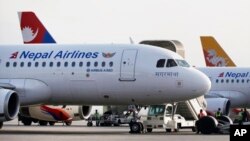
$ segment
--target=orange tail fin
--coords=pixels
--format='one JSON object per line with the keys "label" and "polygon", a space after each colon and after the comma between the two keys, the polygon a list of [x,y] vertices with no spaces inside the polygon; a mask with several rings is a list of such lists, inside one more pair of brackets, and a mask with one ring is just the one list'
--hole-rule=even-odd
{"label": "orange tail fin", "polygon": [[221,66],[229,66],[233,67],[236,66],[234,62],[232,60],[223,49],[212,36],[201,36],[200,38],[201,40],[203,51],[206,63],[206,66],[212,66],[210,67]]}

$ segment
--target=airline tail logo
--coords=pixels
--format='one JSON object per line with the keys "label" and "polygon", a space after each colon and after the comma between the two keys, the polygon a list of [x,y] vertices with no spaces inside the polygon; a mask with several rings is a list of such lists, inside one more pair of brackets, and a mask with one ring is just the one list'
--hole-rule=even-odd
{"label": "airline tail logo", "polygon": [[18,13],[19,17],[20,25],[22,32],[23,39],[25,44],[40,43],[56,43],[52,36],[50,34],[39,20],[33,12],[20,12]]}
{"label": "airline tail logo", "polygon": [[204,50],[206,63],[209,64],[211,65],[209,66],[226,66],[228,64],[226,60],[227,59],[219,56],[218,56],[216,51],[212,49],[211,49],[207,51]]}
{"label": "airline tail logo", "polygon": [[229,56],[226,53],[221,47],[215,39],[211,36],[201,36],[200,38],[201,40],[203,51],[207,67],[208,66],[236,66]]}
{"label": "airline tail logo", "polygon": [[111,58],[117,53],[102,53],[103,57],[106,58]]}
{"label": "airline tail logo", "polygon": [[16,59],[18,55],[18,52],[14,52],[16,53],[12,53],[10,59]]}
{"label": "airline tail logo", "polygon": [[224,77],[224,72],[223,72],[221,73],[220,73],[218,77]]}
{"label": "airline tail logo", "polygon": [[38,33],[39,30],[37,29],[35,33],[30,27],[25,27],[22,29],[22,33],[24,42],[29,42],[33,41],[36,37]]}

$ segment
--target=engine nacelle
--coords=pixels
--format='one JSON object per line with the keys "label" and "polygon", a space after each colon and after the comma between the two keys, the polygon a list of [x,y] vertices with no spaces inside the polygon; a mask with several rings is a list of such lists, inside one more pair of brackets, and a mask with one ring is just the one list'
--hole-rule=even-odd
{"label": "engine nacelle", "polygon": [[82,105],[83,106],[79,106],[79,115],[81,119],[88,119],[89,118],[91,114],[92,106],[88,106]]}
{"label": "engine nacelle", "polygon": [[223,98],[206,98],[207,104],[207,110],[214,113],[218,110],[219,107],[221,110],[222,114],[227,115],[229,114],[229,112],[231,104],[229,99]]}
{"label": "engine nacelle", "polygon": [[0,122],[12,120],[17,116],[19,109],[20,106],[18,94],[14,91],[7,89],[0,89]]}

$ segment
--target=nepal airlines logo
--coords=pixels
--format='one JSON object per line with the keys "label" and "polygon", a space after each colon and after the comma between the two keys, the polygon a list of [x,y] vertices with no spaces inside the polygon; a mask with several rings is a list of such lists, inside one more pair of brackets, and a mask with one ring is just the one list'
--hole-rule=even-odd
{"label": "nepal airlines logo", "polygon": [[218,77],[224,77],[224,72],[223,72],[221,73],[220,73]]}
{"label": "nepal airlines logo", "polygon": [[238,73],[232,72],[227,72],[225,73],[223,72],[219,74],[218,77],[234,78],[236,79],[239,78],[244,78],[249,77],[249,72]]}
{"label": "nepal airlines logo", "polygon": [[10,59],[16,59],[18,55],[19,52],[14,52],[13,54],[12,52]]}
{"label": "nepal airlines logo", "polygon": [[39,29],[37,28],[38,29],[34,32],[31,27],[27,26],[26,26],[22,29],[22,33],[24,42],[31,42],[32,41],[37,37]]}
{"label": "nepal airlines logo", "polygon": [[38,59],[48,59],[52,58],[57,59],[81,59],[86,58],[84,59],[93,58],[97,58],[99,54],[99,52],[84,52],[77,50],[73,51],[61,51],[53,52],[55,51],[43,52],[39,52],[23,51],[19,53],[20,52],[15,52],[11,54],[10,59],[18,59],[16,58],[23,59],[30,59],[34,61]]}

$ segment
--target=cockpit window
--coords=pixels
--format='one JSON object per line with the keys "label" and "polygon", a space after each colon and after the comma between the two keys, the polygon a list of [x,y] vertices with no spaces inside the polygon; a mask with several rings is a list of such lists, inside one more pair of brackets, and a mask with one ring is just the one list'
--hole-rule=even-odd
{"label": "cockpit window", "polygon": [[164,67],[166,60],[164,59],[160,59],[159,61],[158,59],[156,66],[157,68],[161,68]]}
{"label": "cockpit window", "polygon": [[186,67],[190,67],[190,65],[184,60],[177,59],[175,60],[178,65],[179,66]]}
{"label": "cockpit window", "polygon": [[177,66],[177,64],[174,59],[169,59],[168,58],[166,67],[173,67]]}

